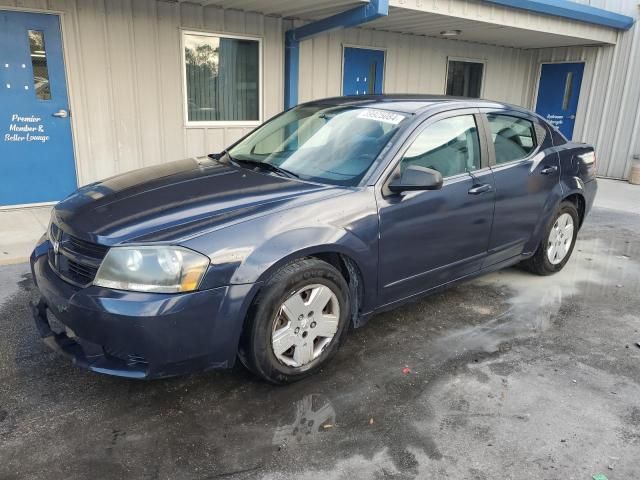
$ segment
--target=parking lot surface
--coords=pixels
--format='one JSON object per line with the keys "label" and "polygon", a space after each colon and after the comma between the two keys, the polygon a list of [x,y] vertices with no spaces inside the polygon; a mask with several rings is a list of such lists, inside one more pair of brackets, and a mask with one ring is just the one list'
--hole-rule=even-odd
{"label": "parking lot surface", "polygon": [[274,387],[255,379],[239,365],[233,370],[151,382],[138,382],[101,376],[80,370],[41,344],[30,316],[28,302],[35,294],[27,264],[0,267],[0,479],[28,478],[273,479],[440,478],[463,479],[590,479],[599,472],[611,479],[640,479],[640,319],[640,215],[595,208],[580,233],[574,254],[564,271],[552,277],[537,277],[514,268],[473,280],[373,318],[366,327],[352,331],[335,360],[319,375],[288,387]]}

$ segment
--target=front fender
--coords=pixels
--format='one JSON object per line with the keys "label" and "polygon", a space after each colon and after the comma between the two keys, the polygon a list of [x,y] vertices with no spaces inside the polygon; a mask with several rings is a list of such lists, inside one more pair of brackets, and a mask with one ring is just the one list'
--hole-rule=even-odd
{"label": "front fender", "polygon": [[315,254],[330,253],[337,253],[345,255],[354,260],[362,270],[366,270],[366,258],[371,255],[372,246],[368,244],[348,230],[331,226],[317,226],[288,231],[271,238],[250,254],[234,273],[230,283],[249,283],[265,281],[277,270],[284,265],[295,259]]}
{"label": "front fender", "polygon": [[371,192],[365,190],[349,195],[349,199],[338,197],[287,211],[254,219],[219,230],[188,241],[183,245],[208,255],[212,263],[199,288],[204,289],[225,285],[258,284],[267,280],[277,269],[294,259],[315,254],[336,253],[349,257],[358,267],[362,276],[364,290],[363,309],[371,305],[369,300],[374,299],[377,286],[378,238],[378,220],[376,206]]}

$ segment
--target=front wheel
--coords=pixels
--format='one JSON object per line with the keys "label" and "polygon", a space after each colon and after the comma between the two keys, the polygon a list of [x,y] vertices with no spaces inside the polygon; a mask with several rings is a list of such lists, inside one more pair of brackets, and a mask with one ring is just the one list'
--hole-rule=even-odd
{"label": "front wheel", "polygon": [[306,258],[288,264],[275,273],[258,295],[251,309],[239,350],[240,359],[252,372],[273,383],[290,383],[301,379],[317,371],[335,354],[348,327],[350,312],[349,290],[346,281],[338,270],[326,262],[313,258]]}
{"label": "front wheel", "polygon": [[549,275],[558,272],[565,266],[569,259],[574,248],[579,226],[579,214],[574,204],[565,200],[560,205],[549,226],[548,226],[544,237],[533,256],[522,263],[524,267],[530,271],[539,275]]}

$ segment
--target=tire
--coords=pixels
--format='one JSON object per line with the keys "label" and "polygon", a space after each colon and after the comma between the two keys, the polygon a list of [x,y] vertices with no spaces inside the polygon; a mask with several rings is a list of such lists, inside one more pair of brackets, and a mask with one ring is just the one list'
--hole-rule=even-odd
{"label": "tire", "polygon": [[[348,285],[341,273],[330,264],[315,258],[303,258],[285,265],[272,276],[258,294],[250,309],[239,347],[239,359],[252,372],[267,381],[276,384],[285,384],[295,382],[315,373],[334,356],[343,340],[348,329],[351,310]],[[293,343],[289,349],[284,348]]]}
{"label": "tire", "polygon": [[[572,202],[567,201],[563,201],[559,206],[551,221],[545,230],[545,234],[536,251],[533,256],[520,264],[526,269],[533,273],[544,276],[556,273],[563,269],[570,258],[575,245],[580,223],[578,210]],[[570,235],[565,224],[569,218],[572,225]],[[552,249],[554,243],[559,246],[562,242],[563,248]],[[562,232],[563,236],[559,236],[559,232]],[[570,240],[570,244],[566,243]]]}

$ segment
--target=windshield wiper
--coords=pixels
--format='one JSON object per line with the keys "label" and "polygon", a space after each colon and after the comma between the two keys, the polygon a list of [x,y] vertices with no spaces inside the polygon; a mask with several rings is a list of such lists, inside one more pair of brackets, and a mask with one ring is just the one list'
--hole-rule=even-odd
{"label": "windshield wiper", "polygon": [[249,159],[240,159],[232,158],[227,151],[227,155],[231,161],[237,164],[244,164],[257,167],[262,168],[289,178],[300,178],[298,175],[288,170],[273,164],[257,160]]}

